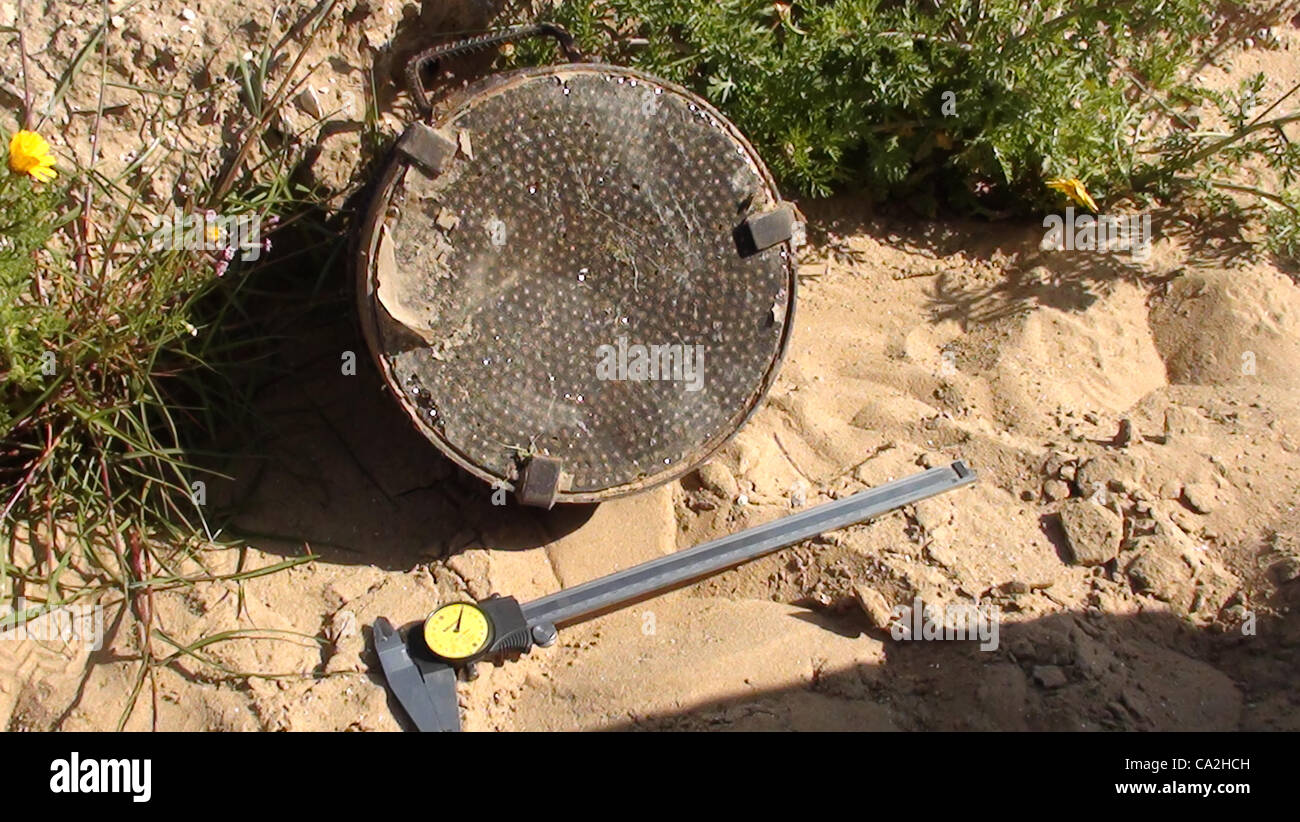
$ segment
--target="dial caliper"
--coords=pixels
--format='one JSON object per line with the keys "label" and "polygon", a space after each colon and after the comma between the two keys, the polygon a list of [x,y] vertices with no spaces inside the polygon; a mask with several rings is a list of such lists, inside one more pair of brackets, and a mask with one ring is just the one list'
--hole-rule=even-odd
{"label": "dial caliper", "polygon": [[417,728],[422,731],[456,731],[461,729],[456,691],[457,671],[486,658],[526,652],[536,645],[545,647],[555,643],[558,628],[659,594],[827,532],[870,519],[898,508],[975,482],[976,473],[959,460],[863,491],[798,513],[619,571],[523,604],[513,597],[494,595],[476,602],[453,602],[440,606],[421,623],[413,623],[399,631],[383,616],[373,624],[374,642],[389,688]]}

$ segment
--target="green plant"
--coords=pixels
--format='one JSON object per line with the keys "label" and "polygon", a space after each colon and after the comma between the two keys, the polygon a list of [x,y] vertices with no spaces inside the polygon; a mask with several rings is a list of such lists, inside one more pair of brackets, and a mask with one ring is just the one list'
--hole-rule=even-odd
{"label": "green plant", "polygon": [[1224,93],[1202,88],[1188,91],[1198,113],[1176,114],[1178,127],[1156,142],[1150,153],[1156,158],[1132,184],[1135,189],[1150,189],[1162,194],[1193,193],[1218,213],[1241,214],[1252,207],[1263,211],[1268,246],[1282,259],[1300,261],[1300,203],[1293,189],[1300,171],[1300,144],[1293,143],[1285,130],[1300,121],[1300,109],[1286,109],[1283,105],[1300,94],[1300,82],[1268,103],[1260,98],[1267,79],[1261,73],[1243,79],[1236,90]]}
{"label": "green plant", "polygon": [[[204,658],[160,631],[153,618],[153,593],[214,580],[237,582],[312,560],[310,554],[259,568],[221,574],[210,571],[206,553],[216,548],[219,523],[208,522],[197,483],[213,480],[211,447],[251,412],[250,397],[268,342],[250,318],[264,261],[245,260],[227,241],[203,249],[172,243],[158,231],[173,217],[218,212],[224,221],[257,220],[264,230],[292,223],[317,199],[292,178],[301,150],[297,142],[267,135],[267,124],[303,80],[295,73],[320,17],[299,21],[299,59],[290,61],[267,50],[239,75],[246,110],[233,159],[216,179],[187,190],[175,213],[169,200],[149,202],[150,166],[188,167],[190,160],[156,139],[141,144],[125,167],[109,175],[96,154],[102,111],[107,13],[58,82],[49,101],[25,100],[19,123],[37,131],[54,128],[41,114],[56,110],[75,77],[98,73],[100,101],[88,159],[59,158],[57,179],[42,185],[0,168],[0,533],[7,547],[0,555],[0,603],[22,595],[29,608],[0,616],[0,628],[73,602],[91,601],[128,608],[142,662],[136,695],[156,665],[172,664],[181,655]],[[205,101],[135,89],[154,104],[150,121],[187,117]],[[154,654],[155,638],[178,648],[175,654]],[[269,73],[280,63],[293,66],[273,82]],[[220,229],[197,228],[203,238],[220,239]],[[239,638],[237,630],[210,639]],[[332,2],[316,10],[328,15]]]}
{"label": "green plant", "polygon": [[[1122,66],[1139,73],[1158,89],[1170,85],[1174,71],[1208,28],[1201,5],[1191,0],[1081,4],[1063,13],[1055,3],[1006,0],[925,4],[856,0],[780,4],[758,0],[602,0],[563,3],[557,13],[587,47],[605,55],[626,53],[636,66],[699,90],[720,105],[759,145],[782,179],[807,194],[826,194],[836,185],[863,186],[878,198],[944,194],[989,202],[1040,194],[1042,179],[1085,169],[1091,181],[1119,180],[1127,169],[1126,152],[1116,152],[1142,114],[1113,77]],[[630,37],[647,41],[642,49],[625,52]],[[1188,35],[1169,39],[1171,30]]]}
{"label": "green plant", "polygon": [[39,185],[24,177],[6,173],[0,175],[0,363],[6,363],[3,385],[4,396],[0,408],[0,430],[9,431],[23,418],[22,408],[36,401],[44,385],[42,365],[48,362],[52,341],[57,340],[67,326],[66,316],[43,309],[43,292],[49,285],[36,277],[38,256],[47,252],[47,244],[66,217],[61,217],[56,209],[65,196],[61,188]]}
{"label": "green plant", "polygon": [[1269,247],[1281,258],[1295,263],[1300,261],[1300,199],[1294,193],[1288,192],[1283,195],[1283,202],[1281,206],[1268,209],[1266,223]]}
{"label": "green plant", "polygon": [[[824,195],[836,190],[858,190],[878,200],[903,200],[925,214],[944,204],[963,212],[998,216],[1058,207],[1061,199],[1043,185],[1049,178],[1079,178],[1101,200],[1141,193],[1169,193],[1178,168],[1205,179],[1211,157],[1231,165],[1245,158],[1291,173],[1296,167],[1295,147],[1281,154],[1261,145],[1264,127],[1198,155],[1206,145],[1187,134],[1188,108],[1217,99],[1195,81],[1195,72],[1244,35],[1229,20],[1260,21],[1268,16],[1249,2],[1228,2],[1213,8],[1195,0],[1150,0],[1065,4],[1043,0],[966,0],[907,3],[890,0],[722,0],[566,0],[548,15],[572,29],[586,50],[688,86],[721,107],[753,139],[784,185],[804,194]],[[520,64],[550,60],[544,46],[527,44],[511,58]]]}

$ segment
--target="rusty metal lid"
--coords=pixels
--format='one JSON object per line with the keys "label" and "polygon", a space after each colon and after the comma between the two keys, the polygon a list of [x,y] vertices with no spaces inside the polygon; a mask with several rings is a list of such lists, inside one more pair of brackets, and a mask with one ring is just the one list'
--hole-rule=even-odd
{"label": "rusty metal lid", "polygon": [[757,154],[739,132],[704,100],[681,88],[622,67],[577,64],[492,75],[441,106],[428,123],[409,127],[380,183],[360,235],[359,297],[366,337],[390,387],[427,438],[463,468],[531,504],[599,501],[665,483],[698,465],[740,428],[771,386],[789,337],[795,297],[794,218]]}

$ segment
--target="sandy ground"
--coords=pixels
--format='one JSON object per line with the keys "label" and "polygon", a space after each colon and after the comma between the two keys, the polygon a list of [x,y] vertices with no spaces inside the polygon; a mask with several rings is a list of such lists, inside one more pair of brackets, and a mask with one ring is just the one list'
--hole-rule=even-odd
{"label": "sandy ground", "polygon": [[[410,428],[372,370],[340,376],[338,352],[364,348],[346,312],[285,352],[296,375],[267,389],[262,406],[276,427],[265,458],[236,468],[233,486],[213,489],[214,499],[244,499],[233,525],[256,547],[246,553],[212,550],[205,560],[217,570],[265,566],[312,546],[317,562],[236,585],[213,583],[155,597],[161,626],[183,642],[239,627],[302,633],[216,643],[204,650],[221,668],[186,659],[158,673],[158,727],[170,730],[389,730],[399,728],[367,644],[373,619],[416,620],[444,600],[499,593],[526,599],[959,457],[980,470],[979,484],[798,546],[690,587],[563,631],[558,645],[482,671],[460,689],[467,729],[1300,729],[1300,634],[1300,288],[1291,276],[1216,227],[1157,212],[1151,258],[1041,250],[1042,226],[884,219],[845,199],[802,203],[812,240],[802,259],[795,337],[780,379],[759,414],[702,471],[650,493],[601,505],[545,512],[493,508],[483,487],[461,476]],[[111,729],[135,685],[134,638],[114,621],[103,651],[18,641],[0,643],[0,710],[10,729]],[[156,60],[195,64],[177,42],[235,60],[262,23],[227,29],[249,15],[219,1],[190,16],[177,4],[141,3],[112,32],[131,56],[113,70],[157,79]],[[412,37],[413,23],[437,23],[436,11],[404,19],[398,7],[356,5],[326,31],[318,90],[355,124],[372,43]],[[982,652],[976,642],[896,642],[888,630],[890,610],[919,598],[929,605],[990,602],[1002,616],[998,648]],[[1274,93],[1300,76],[1300,26],[1277,28],[1279,48],[1242,57],[1269,70]],[[35,60],[47,69],[60,64],[93,13],[55,1],[48,46]],[[357,134],[341,128],[322,138],[318,179],[345,191]],[[112,125],[123,134],[148,126],[129,105]],[[144,730],[153,722],[147,696],[126,724]],[[65,124],[74,147],[87,126],[74,116]],[[214,130],[197,127],[174,139],[212,140]],[[403,101],[390,98],[385,116],[401,123]],[[126,139],[107,140],[106,162]],[[0,76],[17,77],[6,54]]]}

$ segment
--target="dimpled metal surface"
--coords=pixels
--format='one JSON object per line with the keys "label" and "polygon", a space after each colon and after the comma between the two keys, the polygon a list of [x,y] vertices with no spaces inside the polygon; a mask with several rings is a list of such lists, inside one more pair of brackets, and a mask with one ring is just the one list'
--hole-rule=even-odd
{"label": "dimpled metal surface", "polygon": [[[381,360],[411,415],[439,447],[482,478],[513,488],[530,454],[560,458],[569,481],[558,496],[561,501],[594,501],[662,483],[699,463],[738,429],[770,386],[785,347],[794,298],[794,259],[788,242],[742,257],[733,234],[748,215],[774,207],[778,197],[769,176],[748,144],[717,112],[693,94],[612,65],[577,65],[511,73],[479,84],[444,108],[431,125],[458,146],[454,158],[435,176],[413,163],[397,172],[382,201],[370,275],[378,282],[374,310]],[[697,379],[603,379],[597,365],[622,344],[700,346]]]}

